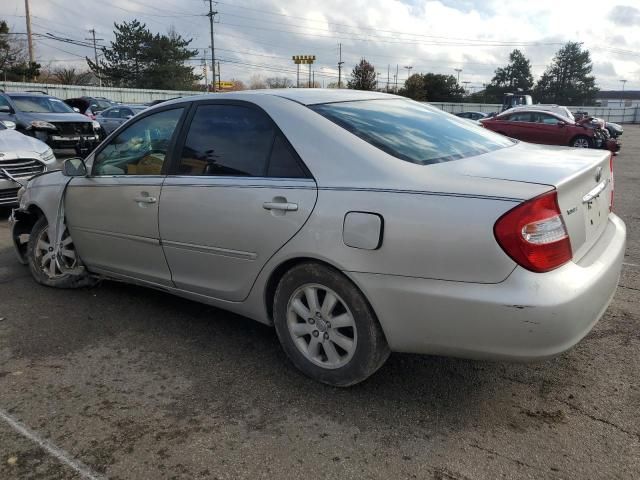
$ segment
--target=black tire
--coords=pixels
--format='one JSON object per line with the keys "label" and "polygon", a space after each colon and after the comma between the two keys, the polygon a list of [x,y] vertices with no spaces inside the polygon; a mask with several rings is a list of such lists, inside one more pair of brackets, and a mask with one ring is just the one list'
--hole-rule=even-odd
{"label": "black tire", "polygon": [[[570,145],[571,147],[584,148],[591,148],[593,147],[593,143],[592,139],[587,136],[582,135],[578,135],[572,139]],[[579,142],[583,142],[586,141],[587,147],[580,147],[578,144]]]}
{"label": "black tire", "polygon": [[[41,216],[35,224],[32,229],[27,247],[27,252],[26,256],[29,269],[35,281],[40,284],[51,287],[68,289],[92,286],[97,283],[97,279],[89,275],[85,270],[79,274],[71,274],[67,273],[54,276],[49,276],[45,271],[41,264],[37,250],[37,244],[45,230],[48,229],[48,222],[45,216]],[[78,257],[76,262],[80,262]]]}
{"label": "black tire", "polygon": [[[283,348],[292,363],[307,376],[320,382],[334,386],[345,387],[361,382],[378,370],[388,358],[390,351],[382,329],[371,307],[364,296],[354,284],[342,274],[336,270],[320,264],[310,262],[297,265],[285,273],[278,285],[274,297],[274,323],[278,337]],[[296,292],[306,285],[315,285],[328,288],[336,294],[351,314],[357,334],[354,350],[346,364],[336,368],[325,368],[314,363],[304,355],[294,341],[287,322],[289,304]]]}

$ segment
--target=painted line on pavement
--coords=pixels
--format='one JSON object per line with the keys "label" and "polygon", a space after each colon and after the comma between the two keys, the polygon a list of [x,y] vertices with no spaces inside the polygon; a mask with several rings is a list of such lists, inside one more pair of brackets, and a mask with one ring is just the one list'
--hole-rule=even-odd
{"label": "painted line on pavement", "polygon": [[16,431],[39,446],[61,462],[65,464],[71,468],[82,477],[89,480],[107,480],[105,477],[93,471],[86,465],[80,461],[75,459],[69,454],[63,450],[57,447],[47,440],[42,438],[37,434],[5,411],[0,408],[0,419],[4,420],[9,425]]}

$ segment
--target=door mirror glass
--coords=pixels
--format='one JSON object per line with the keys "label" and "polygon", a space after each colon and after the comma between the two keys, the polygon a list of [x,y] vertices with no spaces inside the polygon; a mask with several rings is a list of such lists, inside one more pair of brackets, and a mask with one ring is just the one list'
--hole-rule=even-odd
{"label": "door mirror glass", "polygon": [[63,168],[63,175],[70,177],[87,176],[87,169],[83,159],[79,158],[70,158],[64,161]]}
{"label": "door mirror glass", "polygon": [[12,121],[8,120],[2,120],[4,121],[0,121],[0,123],[2,123],[6,129],[15,130],[16,128],[16,123]]}
{"label": "door mirror glass", "polygon": [[80,113],[80,109],[77,107],[73,107],[74,112],[79,113]]}
{"label": "door mirror glass", "polygon": [[11,107],[7,105],[0,105],[0,113],[11,113]]}

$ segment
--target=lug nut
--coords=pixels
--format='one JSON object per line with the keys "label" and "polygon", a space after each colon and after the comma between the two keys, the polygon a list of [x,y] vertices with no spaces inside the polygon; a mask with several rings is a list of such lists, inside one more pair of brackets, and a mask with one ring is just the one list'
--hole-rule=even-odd
{"label": "lug nut", "polygon": [[315,323],[315,319],[313,318],[309,318],[308,321],[310,324],[314,324]]}
{"label": "lug nut", "polygon": [[329,339],[329,335],[326,331],[323,336],[324,339],[327,340]]}
{"label": "lug nut", "polygon": [[321,316],[321,312],[317,311],[319,312],[316,312],[316,317],[320,318]]}
{"label": "lug nut", "polygon": [[324,322],[326,323],[326,327],[329,328],[331,327],[331,323],[328,321]]}
{"label": "lug nut", "polygon": [[316,337],[320,336],[319,335],[319,331],[318,330],[314,330],[313,332],[313,336]]}

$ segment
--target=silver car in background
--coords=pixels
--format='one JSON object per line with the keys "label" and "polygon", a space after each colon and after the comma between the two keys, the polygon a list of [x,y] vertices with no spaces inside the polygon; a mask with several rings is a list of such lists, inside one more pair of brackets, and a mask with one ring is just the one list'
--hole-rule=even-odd
{"label": "silver car in background", "polygon": [[145,110],[148,107],[139,105],[117,105],[99,112],[95,117],[95,119],[100,125],[107,136],[128,120],[137,114]]}
{"label": "silver car in background", "polygon": [[67,288],[93,284],[100,277],[141,284],[236,312],[273,326],[290,360],[306,375],[331,385],[346,386],[364,380],[382,365],[391,351],[499,359],[538,359],[557,355],[579,342],[602,316],[616,289],[625,248],[626,226],[612,211],[613,165],[610,152],[536,146],[511,140],[423,104],[387,94],[341,90],[287,89],[199,96],[165,102],[140,114],[118,130],[86,159],[67,159],[63,172],[40,176],[29,183],[11,220],[18,258],[27,263],[35,280],[44,285]]}
{"label": "silver car in background", "polygon": [[[0,122],[0,206],[14,205],[18,203],[18,191],[22,184],[26,184],[31,177],[46,171],[57,170],[60,166],[51,148],[43,142],[35,138],[23,134],[6,126],[4,122]],[[14,122],[5,122],[11,124]]]}

